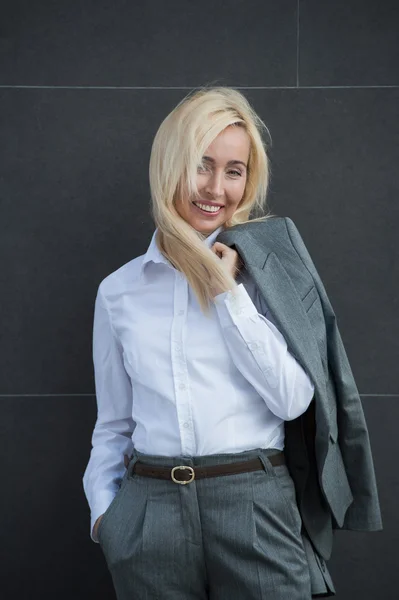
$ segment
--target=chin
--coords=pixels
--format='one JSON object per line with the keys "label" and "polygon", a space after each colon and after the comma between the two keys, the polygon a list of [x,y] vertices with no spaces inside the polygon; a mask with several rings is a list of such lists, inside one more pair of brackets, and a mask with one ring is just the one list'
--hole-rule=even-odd
{"label": "chin", "polygon": [[197,231],[206,237],[207,237],[210,235],[223,224],[219,224],[219,225],[211,227],[206,229],[202,228],[197,229]]}

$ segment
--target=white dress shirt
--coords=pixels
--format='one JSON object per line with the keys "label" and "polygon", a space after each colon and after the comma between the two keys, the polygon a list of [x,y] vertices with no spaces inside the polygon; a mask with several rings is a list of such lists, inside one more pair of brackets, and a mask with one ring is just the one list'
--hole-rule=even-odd
{"label": "white dress shirt", "polygon": [[[307,374],[288,350],[285,339],[277,328],[261,294],[245,269],[241,270],[236,279],[238,295],[235,299],[230,291],[219,294],[211,308],[210,318],[204,315],[186,278],[165,259],[155,243],[156,229],[146,254],[133,259],[105,278],[100,284],[95,302],[93,332],[93,359],[98,413],[92,437],[92,450],[83,478],[83,486],[91,511],[91,538],[97,542],[92,530],[96,519],[107,509],[117,492],[125,470],[124,454],[132,455],[133,446],[142,453],[172,456],[192,456],[219,453],[233,453],[255,448],[284,448],[284,421],[295,419],[307,409],[314,394],[314,386]],[[222,226],[203,241],[211,248]]]}

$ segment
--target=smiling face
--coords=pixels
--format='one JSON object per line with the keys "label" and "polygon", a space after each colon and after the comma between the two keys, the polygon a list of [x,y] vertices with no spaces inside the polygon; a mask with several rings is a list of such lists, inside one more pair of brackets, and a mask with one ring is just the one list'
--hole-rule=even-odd
{"label": "smiling face", "polygon": [[[219,134],[207,149],[203,157],[203,167],[198,169],[197,176],[198,198],[181,198],[176,204],[176,209],[180,216],[186,220],[193,228],[207,236],[233,216],[244,194],[247,177],[247,171],[250,149],[250,139],[244,128],[240,126],[229,126]],[[207,212],[206,208],[210,209],[217,212]]]}

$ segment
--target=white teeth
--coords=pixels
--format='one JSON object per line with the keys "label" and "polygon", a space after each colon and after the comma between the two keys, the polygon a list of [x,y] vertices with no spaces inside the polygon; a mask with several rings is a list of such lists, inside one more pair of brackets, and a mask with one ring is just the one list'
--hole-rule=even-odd
{"label": "white teeth", "polygon": [[220,207],[214,207],[207,205],[200,204],[195,202],[193,202],[194,204],[203,210],[207,211],[208,212],[217,212],[222,208]]}

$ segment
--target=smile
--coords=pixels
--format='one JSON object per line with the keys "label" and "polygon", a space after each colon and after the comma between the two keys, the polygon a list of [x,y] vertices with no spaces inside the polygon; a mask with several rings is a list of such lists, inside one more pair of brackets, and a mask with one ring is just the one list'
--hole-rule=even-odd
{"label": "smile", "polygon": [[206,214],[211,216],[218,215],[224,207],[214,207],[206,205],[199,203],[192,202],[195,208],[203,214]]}

